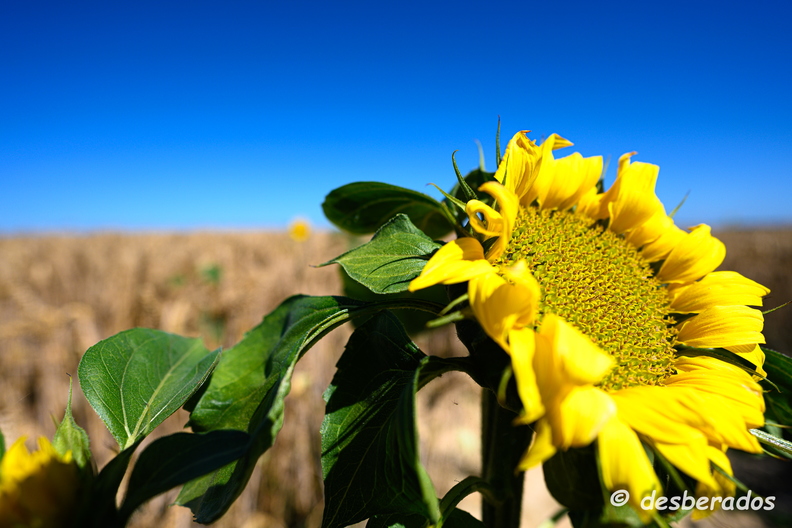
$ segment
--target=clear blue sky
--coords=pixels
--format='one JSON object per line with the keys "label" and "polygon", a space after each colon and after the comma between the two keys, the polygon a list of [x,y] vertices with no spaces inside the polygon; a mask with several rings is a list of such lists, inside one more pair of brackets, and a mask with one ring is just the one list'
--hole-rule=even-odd
{"label": "clear blue sky", "polygon": [[660,164],[659,195],[671,208],[690,190],[690,197],[677,218],[680,224],[792,223],[792,9],[787,2],[402,2],[300,1],[218,2],[2,2],[0,21],[0,233],[109,229],[274,228],[299,215],[324,224],[320,205],[327,191],[355,180],[380,180],[438,195],[427,183],[453,184],[450,154],[455,149],[463,172],[477,165],[476,138],[483,142],[489,169],[494,169],[494,131],[501,115],[503,145],[519,129],[533,129],[535,139],[556,132],[570,139],[583,155],[612,155],[614,163],[621,153],[637,149],[637,160]]}

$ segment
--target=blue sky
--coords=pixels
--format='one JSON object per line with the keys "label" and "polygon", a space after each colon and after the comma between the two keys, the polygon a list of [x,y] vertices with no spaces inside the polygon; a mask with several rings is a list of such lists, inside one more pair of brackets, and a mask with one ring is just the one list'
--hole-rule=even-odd
{"label": "blue sky", "polygon": [[792,10],[785,2],[722,3],[718,2],[432,2],[3,2],[0,18],[0,234],[56,231],[276,228],[298,215],[324,226],[320,205],[325,194],[335,187],[356,180],[382,180],[437,195],[428,182],[448,187],[455,181],[449,157],[454,149],[463,172],[477,166],[476,138],[483,142],[489,169],[494,169],[494,136],[498,115],[502,120],[502,144],[519,129],[532,129],[534,139],[556,132],[572,140],[583,155],[612,155],[610,181],[619,154],[636,149],[636,159],[661,165],[657,194],[672,208],[689,190],[690,196],[677,218],[680,225],[792,224],[792,99],[792,34],[787,26]]}

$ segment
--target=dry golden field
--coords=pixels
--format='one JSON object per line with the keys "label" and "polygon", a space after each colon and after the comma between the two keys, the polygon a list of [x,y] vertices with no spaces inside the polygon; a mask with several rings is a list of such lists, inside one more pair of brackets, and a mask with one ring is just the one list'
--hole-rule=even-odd
{"label": "dry golden field", "polygon": [[[0,427],[9,443],[21,435],[51,437],[54,431],[53,417],[61,418],[68,391],[69,375],[75,375],[81,354],[95,342],[132,327],[151,327],[190,336],[201,336],[208,347],[229,347],[288,296],[297,293],[318,295],[339,294],[341,290],[336,268],[310,268],[339,254],[357,242],[336,233],[316,233],[305,244],[292,241],[286,234],[273,232],[209,233],[0,237]],[[318,431],[324,408],[322,397],[350,331],[343,327],[329,335],[300,361],[286,408],[285,426],[273,448],[263,456],[244,494],[216,527],[319,527],[322,497]],[[423,457],[441,495],[458,479],[478,471],[478,389],[461,375],[446,375],[421,391],[420,415]],[[728,253],[723,269],[737,270],[773,289],[765,307],[773,307],[792,299],[792,230],[716,232],[727,245]],[[74,410],[75,420],[88,431],[99,468],[113,456],[115,442],[80,393],[75,389]],[[133,526],[192,527],[189,509],[168,506],[175,496],[173,492],[146,505],[134,518]],[[792,352],[792,307],[767,315],[766,332],[769,347]],[[542,488],[541,474],[533,471],[526,484],[531,494],[524,526],[535,526],[555,510]],[[461,354],[451,331],[415,338],[422,350],[436,354]],[[153,435],[179,431],[188,418],[181,410]],[[461,507],[475,511],[475,498]]]}

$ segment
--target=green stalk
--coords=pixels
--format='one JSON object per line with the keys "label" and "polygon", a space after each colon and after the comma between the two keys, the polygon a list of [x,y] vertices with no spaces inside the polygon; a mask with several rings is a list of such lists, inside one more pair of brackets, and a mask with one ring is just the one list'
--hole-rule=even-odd
{"label": "green stalk", "polygon": [[482,478],[489,483],[499,501],[493,500],[486,495],[482,495],[482,516],[484,525],[488,528],[519,528],[521,516],[521,501],[523,492],[524,472],[516,472],[515,470],[530,438],[530,427],[514,427],[513,422],[517,414],[500,406],[495,395],[491,390],[483,389],[482,395]]}

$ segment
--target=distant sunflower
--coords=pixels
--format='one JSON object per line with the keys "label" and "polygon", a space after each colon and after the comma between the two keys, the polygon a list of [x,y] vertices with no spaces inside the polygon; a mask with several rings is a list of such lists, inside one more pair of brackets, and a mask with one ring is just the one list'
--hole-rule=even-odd
{"label": "distant sunflower", "polygon": [[288,228],[288,232],[291,239],[297,242],[305,242],[310,237],[311,231],[310,223],[305,218],[295,218],[290,224]]}
{"label": "distant sunflower", "polygon": [[7,451],[0,462],[0,528],[56,528],[71,525],[77,506],[79,472],[77,464],[73,461],[71,451],[61,456],[44,436],[38,440],[39,449],[31,454],[25,446],[25,437],[20,437]]}
{"label": "distant sunflower", "polygon": [[712,467],[732,473],[725,451],[730,447],[758,454],[762,449],[748,430],[763,425],[764,401],[755,376],[714,357],[689,357],[679,354],[682,347],[724,348],[753,363],[756,372],[763,376],[763,315],[757,308],[770,290],[734,272],[714,272],[725,257],[725,246],[711,235],[709,226],[699,225],[687,232],[676,227],[654,192],[659,166],[629,160],[635,153],[621,156],[614,185],[604,193],[597,190],[603,164],[601,156],[585,158],[578,153],[555,160],[553,151],[573,144],[554,133],[540,146],[520,132],[510,142],[493,181],[479,187],[495,199],[496,209],[478,200],[467,201],[466,210],[474,235],[447,243],[428,261],[421,275],[411,283],[410,290],[468,281],[469,306],[486,333],[510,355],[523,407],[522,422],[535,423],[536,437],[520,464],[522,470],[545,461],[559,450],[589,445],[596,439],[603,481],[608,490],[627,489],[638,512],[641,499],[661,487],[641,442],[646,443],[698,483],[698,496],[733,495],[734,485]]}

